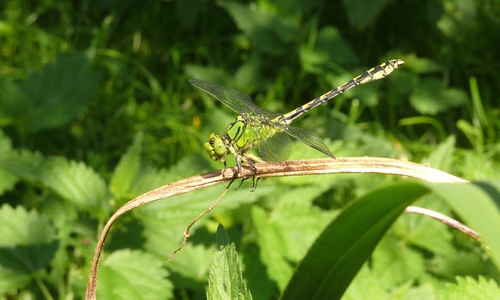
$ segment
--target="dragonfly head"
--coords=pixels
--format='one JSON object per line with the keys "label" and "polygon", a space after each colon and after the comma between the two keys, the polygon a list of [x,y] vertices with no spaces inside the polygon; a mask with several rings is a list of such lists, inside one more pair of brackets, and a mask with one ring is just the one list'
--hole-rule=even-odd
{"label": "dragonfly head", "polygon": [[227,155],[228,150],[222,138],[218,135],[214,133],[212,133],[209,137],[208,141],[204,143],[205,150],[207,151],[212,160],[216,161],[218,160],[225,161],[226,153]]}

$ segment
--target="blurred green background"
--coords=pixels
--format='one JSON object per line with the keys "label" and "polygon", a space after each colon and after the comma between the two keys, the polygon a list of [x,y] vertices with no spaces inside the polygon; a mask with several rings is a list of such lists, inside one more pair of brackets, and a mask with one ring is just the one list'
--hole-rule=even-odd
{"label": "blurred green background", "polygon": [[[202,145],[212,131],[222,133],[236,115],[214,99],[196,90],[186,79],[195,78],[217,83],[249,94],[258,105],[272,111],[287,112],[389,59],[401,58],[407,63],[384,80],[357,87],[297,119],[294,124],[318,133],[337,157],[366,156],[397,158],[423,163],[469,180],[485,180],[499,177],[500,2],[493,0],[429,0],[419,1],[355,0],[167,1],[105,1],[3,0],[0,5],[0,218],[10,229],[4,233],[3,247],[29,246],[36,259],[19,258],[19,267],[0,266],[0,289],[3,299],[81,299],[96,238],[109,215],[124,203],[143,192],[181,178],[222,168],[222,163],[210,161]],[[219,208],[196,227],[191,243],[171,264],[162,263],[177,246],[189,221],[210,205],[222,191],[222,186],[146,206],[124,217],[110,236],[104,250],[129,267],[147,268],[148,282],[135,299],[204,299],[208,268],[217,224],[223,223],[244,256],[245,277],[255,299],[276,299],[285,282],[260,254],[258,221],[265,212],[272,221],[289,222],[278,230],[287,231],[293,222],[307,241],[297,249],[282,250],[289,266],[296,265],[314,238],[344,204],[380,184],[391,182],[396,178],[370,175],[340,176],[263,180],[254,194],[246,182],[240,190],[230,192]],[[498,272],[487,259],[481,259],[481,247],[443,227],[438,227],[451,254],[446,256],[402,238],[400,230],[383,243],[385,248],[405,241],[409,257],[403,262],[419,265],[402,279],[386,281],[387,293],[409,282],[419,282],[430,293],[459,275],[480,275],[497,279]],[[292,159],[319,157],[324,155],[295,142]],[[114,288],[105,276],[114,277],[112,259],[99,276],[102,285]],[[452,213],[440,202],[424,199],[429,207]],[[110,291],[103,291],[101,298],[119,299]],[[457,272],[454,262],[467,261]],[[422,232],[435,225],[419,224]]]}

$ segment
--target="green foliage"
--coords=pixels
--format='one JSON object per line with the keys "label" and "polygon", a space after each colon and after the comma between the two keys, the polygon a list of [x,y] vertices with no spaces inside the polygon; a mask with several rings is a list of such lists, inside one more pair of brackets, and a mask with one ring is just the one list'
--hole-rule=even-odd
{"label": "green foliage", "polygon": [[142,251],[118,250],[111,254],[102,261],[102,265],[100,271],[102,277],[99,281],[100,287],[98,294],[98,299],[152,299],[156,298],[160,295],[165,298],[172,298],[173,284],[166,279],[168,272],[162,267],[163,263],[160,259]]}
{"label": "green foliage", "polygon": [[229,244],[229,238],[225,230],[222,225],[219,225],[217,229],[217,249],[214,253],[213,258],[213,262],[209,270],[207,299],[235,299],[242,300],[246,299],[251,300],[252,297],[246,286],[242,273],[240,261],[234,243]]}
{"label": "green foliage", "polygon": [[[120,218],[107,238],[99,274],[98,299],[168,299],[241,298],[274,299],[282,296],[305,300],[313,297],[304,286],[345,299],[385,298],[396,299],[499,299],[500,241],[498,237],[499,220],[500,126],[498,61],[500,52],[499,3],[485,0],[373,1],[276,1],[132,1],[8,1],[0,1],[0,296],[9,299],[53,299],[82,298],[96,239],[105,221],[117,208],[135,196],[178,179],[220,168],[222,163],[210,161],[201,145],[211,132],[221,133],[236,116],[209,97],[200,95],[186,80],[196,78],[230,87],[251,95],[256,104],[272,111],[288,112],[386,59],[401,58],[406,64],[386,79],[356,88],[298,119],[296,124],[318,133],[336,156],[377,156],[412,160],[475,181],[471,184],[433,184],[410,182],[393,177],[364,174],[263,179],[253,194],[246,181],[238,191],[231,189],[218,206],[192,228],[190,242],[170,263],[163,263],[179,244],[188,223],[213,203],[223,188],[215,187],[143,206]],[[398,213],[410,202],[460,219],[481,234],[482,244],[427,217]],[[293,144],[292,159],[321,157],[320,153],[300,143]],[[223,223],[232,242],[214,246],[219,223]]]}

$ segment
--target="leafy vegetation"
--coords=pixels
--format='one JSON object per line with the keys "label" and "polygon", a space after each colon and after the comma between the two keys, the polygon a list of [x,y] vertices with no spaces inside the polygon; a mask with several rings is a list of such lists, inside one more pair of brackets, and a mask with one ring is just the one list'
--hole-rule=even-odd
{"label": "leafy vegetation", "polygon": [[[98,299],[278,299],[314,298],[304,290],[293,290],[303,284],[345,299],[469,299],[471,294],[483,299],[500,298],[500,241],[496,233],[500,227],[500,138],[499,79],[500,49],[500,4],[492,0],[359,1],[200,1],[27,1],[7,0],[0,2],[0,290],[4,299],[82,299],[95,245],[104,223],[122,204],[147,191],[185,177],[222,168],[222,163],[210,161],[202,145],[211,132],[221,133],[236,116],[212,98],[195,90],[186,79],[196,78],[230,87],[251,95],[258,105],[275,112],[287,112],[387,59],[401,58],[406,64],[383,80],[360,86],[297,119],[294,124],[317,132],[337,157],[362,156],[396,158],[418,162],[475,182],[471,184],[430,184],[374,174],[351,174],[263,179],[254,193],[246,181],[239,190],[230,190],[215,210],[195,225],[188,243],[171,262],[164,262],[179,245],[187,225],[216,200],[224,187],[218,186],[139,207],[118,220],[107,239],[99,271]],[[399,214],[410,203],[457,217],[479,232],[484,245],[425,216]],[[322,157],[321,153],[295,142],[291,159]],[[317,265],[333,267],[324,273],[307,267]],[[377,223],[384,237],[367,229]],[[342,220],[348,231],[334,231]],[[362,227],[372,234],[368,243]]]}

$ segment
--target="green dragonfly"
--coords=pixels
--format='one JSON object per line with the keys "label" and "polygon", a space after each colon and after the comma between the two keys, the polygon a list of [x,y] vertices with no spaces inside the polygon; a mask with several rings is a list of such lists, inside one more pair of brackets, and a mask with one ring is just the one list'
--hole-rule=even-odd
{"label": "green dragonfly", "polygon": [[[223,135],[212,133],[204,147],[214,161],[221,160],[226,167],[226,157],[232,154],[235,158],[238,172],[241,172],[241,166],[242,162],[249,164],[256,171],[256,162],[265,161],[282,161],[287,159],[291,152],[291,145],[289,135],[301,141],[311,147],[334,159],[336,158],[330,151],[319,136],[302,128],[291,126],[290,123],[299,116],[346,91],[358,85],[374,81],[383,78],[405,63],[400,59],[393,59],[380,64],[356,77],[344,84],[322,95],[286,114],[275,113],[262,108],[254,104],[249,96],[236,90],[212,83],[194,79],[188,80],[191,84],[216,98],[239,115],[233,123],[231,123]],[[262,159],[257,158],[247,153],[252,147],[257,147]]]}

